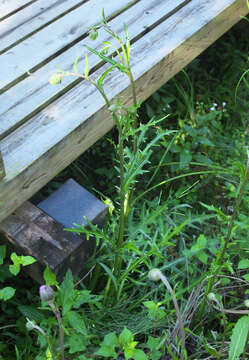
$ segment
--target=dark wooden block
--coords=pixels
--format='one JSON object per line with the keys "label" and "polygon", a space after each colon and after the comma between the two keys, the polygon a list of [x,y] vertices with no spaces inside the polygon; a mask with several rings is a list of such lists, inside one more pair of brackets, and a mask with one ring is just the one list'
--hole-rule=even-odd
{"label": "dark wooden block", "polygon": [[[38,261],[30,266],[24,268],[28,274],[40,283],[44,283],[42,275],[47,263],[51,270],[56,274],[59,282],[63,277],[69,267],[74,274],[81,272],[87,259],[92,255],[95,247],[95,240],[86,240],[84,236],[79,236],[74,233],[63,230],[65,226],[69,226],[69,221],[73,221],[70,215],[71,206],[64,206],[69,211],[68,220],[65,212],[61,213],[56,211],[55,215],[59,220],[55,219],[47,214],[42,210],[29,202],[26,202],[0,224],[0,230],[9,241],[13,250],[20,254],[32,255]],[[81,211],[81,219],[85,216],[96,223],[96,219],[103,221],[108,207],[104,205],[98,208],[101,209],[101,214],[91,208],[91,212],[83,214]],[[58,201],[57,205],[61,203],[61,198],[58,194],[62,195],[64,193],[63,199],[69,200],[68,195],[59,189],[56,196],[52,195],[53,200],[49,199],[43,203],[44,207],[50,203],[53,214],[56,207],[53,208],[54,202]],[[94,203],[101,202],[92,195],[90,204],[94,207]],[[63,217],[64,225],[59,222]],[[49,206],[45,209],[50,212]],[[85,199],[81,197],[83,203]]]}

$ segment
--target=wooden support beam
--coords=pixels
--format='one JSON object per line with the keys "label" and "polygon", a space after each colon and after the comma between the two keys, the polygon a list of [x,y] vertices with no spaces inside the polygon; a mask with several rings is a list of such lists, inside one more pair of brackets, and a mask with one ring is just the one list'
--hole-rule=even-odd
{"label": "wooden support beam", "polygon": [[64,228],[71,228],[74,222],[80,225],[87,226],[84,216],[94,224],[101,226],[103,225],[107,212],[107,206],[83,188],[72,179],[69,179],[65,184],[37,206],[29,202],[26,202],[0,224],[0,231],[4,236],[7,244],[14,251],[21,255],[31,255],[38,261],[24,269],[30,276],[40,283],[44,283],[43,278],[43,272],[47,264],[57,278],[57,280],[61,281],[68,268],[72,269],[73,274],[78,274],[84,269],[84,265],[93,253],[95,248],[95,239],[86,240],[84,235],[79,236],[71,232],[65,231]]}
{"label": "wooden support beam", "polygon": [[40,283],[44,283],[43,276],[44,270],[47,264],[60,282],[69,267],[73,273],[78,273],[84,268],[84,264],[93,252],[95,245],[94,241],[87,241],[82,237],[70,232],[64,231],[64,227],[38,208],[29,202],[26,202],[11,215],[1,223],[0,231],[7,239],[12,251],[16,251],[19,254],[32,256],[38,261],[24,269],[30,276]]}

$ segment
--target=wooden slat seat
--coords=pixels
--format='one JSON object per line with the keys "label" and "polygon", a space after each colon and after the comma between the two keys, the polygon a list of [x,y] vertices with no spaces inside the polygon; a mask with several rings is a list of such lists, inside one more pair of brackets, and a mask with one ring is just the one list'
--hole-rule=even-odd
{"label": "wooden slat seat", "polygon": [[[131,63],[139,100],[147,98],[232,26],[249,12],[245,0],[125,0],[51,1],[38,0],[30,2],[26,1],[27,6],[16,12],[14,6],[0,23],[0,64],[2,72],[0,78],[0,147],[5,167],[6,175],[0,183],[0,222],[107,132],[113,125],[102,99],[94,88],[88,82],[67,78],[57,87],[51,86],[48,81],[51,75],[57,71],[57,66],[64,70],[71,71],[76,56],[80,56],[79,67],[84,68],[83,60],[87,52],[84,43],[99,49],[103,40],[110,40],[107,34],[101,32],[96,42],[90,42],[87,36],[88,28],[101,20],[101,8],[105,8],[105,13],[113,29],[122,36],[123,30],[123,22],[127,24],[132,43]],[[112,99],[119,94],[126,105],[131,103],[128,79],[123,75],[114,70],[105,83],[105,88],[109,98]],[[89,53],[88,59],[90,66],[95,68],[94,77],[102,73],[104,67],[96,57]]]}

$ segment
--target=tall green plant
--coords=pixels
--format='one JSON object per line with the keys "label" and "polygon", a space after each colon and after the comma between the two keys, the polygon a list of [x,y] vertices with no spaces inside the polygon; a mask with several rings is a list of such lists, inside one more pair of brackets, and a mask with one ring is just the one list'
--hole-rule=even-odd
{"label": "tall green plant", "polygon": [[[103,23],[90,30],[89,35],[93,41],[97,38],[100,27],[106,32],[118,43],[118,48],[109,41],[103,41],[104,46],[98,51],[89,46],[85,46],[89,51],[97,56],[109,66],[95,82],[90,76],[89,66],[87,55],[85,59],[85,67],[84,74],[78,74],[77,69],[78,57],[74,64],[74,72],[67,72],[61,71],[50,78],[50,83],[54,85],[60,82],[66,76],[74,76],[90,82],[98,91],[104,99],[118,132],[118,144],[114,145],[118,159],[118,170],[120,182],[119,185],[119,209],[118,216],[116,217],[118,225],[114,228],[113,235],[113,239],[108,239],[108,237],[90,224],[90,231],[81,228],[82,232],[96,236],[97,238],[101,237],[108,242],[112,246],[114,254],[114,260],[110,270],[105,264],[101,264],[109,276],[108,282],[106,288],[106,294],[109,292],[110,282],[113,281],[117,292],[120,284],[122,263],[122,255],[124,244],[126,237],[126,227],[128,218],[134,201],[133,196],[137,177],[145,172],[144,167],[149,161],[153,146],[162,138],[166,135],[172,133],[172,131],[165,131],[160,133],[149,143],[143,146],[146,138],[146,133],[149,127],[155,126],[157,122],[152,120],[145,125],[138,125],[138,109],[140,105],[137,100],[135,85],[130,63],[131,44],[126,25],[124,25],[125,40],[124,41],[109,27],[103,10]],[[120,98],[117,98],[116,104],[111,103],[103,87],[103,82],[107,76],[113,69],[117,69],[129,78],[132,98],[132,105],[128,107],[124,106]],[[108,52],[112,49],[113,51],[112,55],[108,57]]]}

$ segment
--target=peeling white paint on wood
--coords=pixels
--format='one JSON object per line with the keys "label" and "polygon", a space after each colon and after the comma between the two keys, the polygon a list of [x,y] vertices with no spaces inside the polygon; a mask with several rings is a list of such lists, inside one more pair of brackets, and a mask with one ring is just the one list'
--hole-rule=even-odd
{"label": "peeling white paint on wood", "polygon": [[1,0],[0,3],[0,19],[19,10],[21,11],[22,8],[27,5],[31,4],[36,0]]}
{"label": "peeling white paint on wood", "polygon": [[[43,27],[48,23],[52,21],[62,14],[68,11],[73,7],[78,4],[82,2],[82,0],[40,0],[33,3],[29,6],[7,18],[1,22],[0,27],[0,53],[5,49],[11,46],[18,41],[32,33]],[[0,18],[1,16],[1,10],[0,12]]]}

